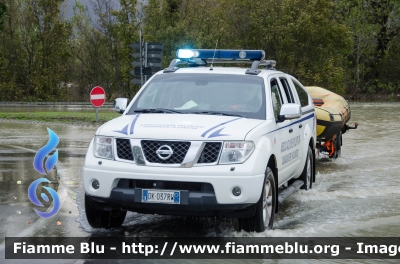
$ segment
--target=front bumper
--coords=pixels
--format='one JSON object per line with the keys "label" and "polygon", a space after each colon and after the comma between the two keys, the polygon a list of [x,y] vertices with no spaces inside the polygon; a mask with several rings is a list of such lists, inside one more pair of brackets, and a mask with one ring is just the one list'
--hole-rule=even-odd
{"label": "front bumper", "polygon": [[[140,166],[134,163],[123,162],[114,160],[107,160],[94,157],[91,144],[85,160],[85,165],[82,170],[82,179],[85,192],[95,203],[99,207],[104,210],[122,209],[142,213],[177,215],[191,215],[196,216],[201,215],[216,216],[248,217],[254,215],[255,205],[260,199],[265,176],[266,158],[259,149],[255,149],[253,153],[245,163],[239,164],[204,166],[196,166],[188,168],[157,166]],[[142,203],[141,198],[142,189],[151,189],[172,190],[181,191],[181,204],[174,204]],[[236,186],[242,190],[240,196],[233,196],[232,191]],[[95,189],[91,186],[94,180],[99,181],[99,188]],[[197,188],[186,188],[186,185],[197,185],[202,186]],[[146,185],[137,184],[139,182],[147,182]],[[128,184],[129,180],[135,184]]]}
{"label": "front bumper", "polygon": [[[84,167],[82,170],[82,175],[83,185],[86,193],[93,197],[106,198],[110,198],[113,190],[119,186],[121,180],[152,181],[164,181],[174,183],[201,183],[210,185],[213,193],[218,204],[248,204],[255,203],[260,199],[264,178],[264,174],[249,176],[243,176],[238,168],[234,171],[230,172],[230,166],[223,165],[217,166],[210,166],[191,168],[174,168],[152,167],[151,168],[113,161],[102,162],[102,166],[108,163],[118,163],[118,169],[110,170],[89,169]],[[236,187],[241,188],[241,196],[234,196],[231,191]],[[99,188],[95,189],[91,186],[94,180],[99,180]],[[131,172],[124,172],[124,167],[130,167]],[[178,186],[177,188],[168,188],[166,189],[182,190],[186,190]],[[158,186],[154,189],[164,189]],[[152,188],[150,185],[145,188]]]}
{"label": "front bumper", "polygon": [[136,188],[132,189],[117,187],[113,189],[109,198],[92,197],[87,196],[94,202],[90,203],[100,210],[124,210],[147,214],[173,215],[188,216],[220,216],[238,218],[244,218],[253,216],[255,211],[256,204],[218,204],[215,195],[212,193],[206,193],[184,190],[180,191],[181,195],[181,204],[170,204],[148,203],[144,203],[141,201],[142,189]]}
{"label": "front bumper", "polygon": [[[83,184],[85,191],[89,196],[103,198],[110,198],[112,190],[117,187],[121,179],[136,180],[145,180],[178,182],[194,182],[207,183],[212,186],[217,204],[256,204],[260,197],[265,176],[266,162],[266,158],[259,149],[255,149],[253,153],[245,163],[240,164],[203,166],[184,168],[157,166],[140,166],[134,163],[123,162],[119,161],[102,159],[94,157],[91,144],[85,159],[85,164],[81,172]],[[242,191],[240,196],[233,196],[232,191],[234,187],[239,187]],[[93,180],[98,180],[100,184],[98,190],[92,187]]]}

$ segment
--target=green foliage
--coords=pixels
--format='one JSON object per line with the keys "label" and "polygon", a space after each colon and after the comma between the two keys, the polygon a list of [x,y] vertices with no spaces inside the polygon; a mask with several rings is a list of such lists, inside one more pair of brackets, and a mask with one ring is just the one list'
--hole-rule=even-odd
{"label": "green foliage", "polygon": [[399,80],[398,77],[388,78],[395,69],[391,67],[399,68],[399,61],[395,62],[391,58],[399,58],[399,50],[395,50],[399,43],[400,25],[400,2],[396,0],[356,0],[354,1],[340,1],[338,5],[338,14],[352,32],[353,44],[353,48],[346,56],[348,64],[347,80],[347,90],[351,95],[353,99],[359,98],[361,94],[372,94],[379,91],[386,92],[379,84]]}
{"label": "green foliage", "polygon": [[[72,111],[60,112],[59,111],[55,112],[0,112],[0,119],[23,120],[32,120],[44,122],[50,122],[73,123],[81,122],[90,123],[94,123],[96,119],[96,115],[94,109],[93,111],[77,112]],[[109,111],[100,111],[98,115],[100,123],[104,123],[121,115],[113,111],[107,110]]]}
{"label": "green foliage", "polygon": [[120,71],[119,78],[121,81],[119,88],[116,92],[114,97],[121,96],[127,96],[128,98],[132,98],[138,90],[138,87],[134,87],[131,83],[132,76],[129,72],[133,69],[131,64],[132,58],[130,55],[132,53],[132,49],[128,46],[133,42],[138,41],[139,37],[139,28],[137,14],[137,0],[120,0],[121,9],[117,11],[113,11],[112,14],[116,17],[115,34],[116,39],[120,41],[120,46],[118,50],[118,57],[120,60]]}
{"label": "green foliage", "polygon": [[71,21],[73,25],[75,33],[71,42],[71,52],[75,58],[70,74],[73,83],[77,84],[75,96],[78,100],[88,99],[90,90],[95,86],[102,86],[106,91],[107,97],[111,100],[119,96],[127,96],[132,97],[136,92],[130,83],[131,76],[129,72],[132,70],[129,44],[138,39],[138,29],[136,19],[136,0],[120,0],[120,10],[117,10],[113,2],[106,0],[98,0],[94,2],[94,13],[98,19],[94,21],[86,11],[83,5],[77,2],[74,8],[74,15]]}
{"label": "green foliage", "polygon": [[69,23],[60,19],[60,14],[61,2],[57,0],[46,0],[28,1],[22,0],[16,1],[8,0],[9,13],[8,20],[3,30],[0,34],[2,41],[0,56],[0,62],[4,68],[4,72],[0,77],[0,81],[2,89],[0,100],[21,101],[62,101],[68,96],[63,89],[60,89],[59,84],[65,77],[65,71],[69,56],[67,42],[72,30]]}
{"label": "green foliage", "polygon": [[[163,63],[165,68],[174,57],[177,48],[215,48],[217,41],[219,49],[262,49],[266,51],[266,58],[277,60],[277,69],[292,74],[304,84],[321,86],[341,94],[348,93],[355,99],[365,95],[378,93],[393,94],[400,92],[400,78],[398,72],[400,68],[400,2],[396,0],[261,0],[150,0],[146,1],[128,0],[119,0],[119,4],[108,0],[91,0],[93,15],[89,14],[85,7],[77,0],[74,9],[74,16],[68,21],[61,17],[62,0],[0,0],[0,101],[58,101],[67,100],[88,101],[89,92],[97,84],[105,88],[108,101],[118,97],[133,97],[140,87],[131,84],[133,70],[130,44],[139,41],[139,32],[141,28],[146,41],[164,42]],[[67,82],[72,83],[72,87],[66,87]]]}
{"label": "green foliage", "polygon": [[0,2],[0,30],[3,30],[4,23],[4,19],[6,15],[7,11],[7,7],[5,3],[4,2]]}
{"label": "green foliage", "polygon": [[150,0],[145,10],[145,38],[163,42],[165,46],[165,59],[166,63],[172,59],[177,48],[189,47],[208,48],[214,48],[217,40],[219,40],[218,48],[255,49],[265,49],[268,58],[277,60],[278,68],[294,74],[304,83],[308,85],[320,85],[338,92],[344,92],[344,61],[342,55],[350,50],[352,43],[351,34],[347,27],[335,18],[333,1],[328,0],[312,1],[290,0],[275,1],[271,0],[260,1],[240,0],[226,0],[176,1]]}

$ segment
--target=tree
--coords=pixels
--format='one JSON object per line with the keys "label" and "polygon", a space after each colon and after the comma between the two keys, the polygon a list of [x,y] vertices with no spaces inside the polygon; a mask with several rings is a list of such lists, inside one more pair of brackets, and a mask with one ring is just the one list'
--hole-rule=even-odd
{"label": "tree", "polygon": [[130,61],[131,61],[129,44],[138,40],[138,30],[136,19],[136,0],[121,0],[118,8],[118,6],[107,0],[92,0],[94,19],[90,16],[84,6],[77,1],[74,10],[74,16],[71,20],[74,26],[75,30],[72,52],[76,59],[74,63],[74,79],[78,86],[80,98],[88,97],[90,89],[96,85],[100,85],[106,89],[109,99],[121,96],[127,96],[132,97],[135,93],[134,88],[130,83],[131,76],[129,72],[131,69]]}
{"label": "tree", "polygon": [[4,30],[1,32],[2,44],[2,53],[7,65],[7,76],[3,81],[3,91],[2,100],[43,101],[49,101],[62,100],[67,97],[66,89],[60,89],[60,82],[65,79],[65,66],[69,57],[68,50],[68,39],[71,33],[71,28],[68,22],[64,21],[60,15],[62,2],[58,0],[38,0],[34,1],[20,0],[8,0],[7,5],[10,13],[4,26]]}
{"label": "tree", "polygon": [[187,47],[206,48],[214,48],[217,39],[219,48],[242,49],[265,49],[268,58],[277,60],[278,69],[282,69],[295,75],[304,83],[310,85],[319,85],[338,92],[344,92],[344,79],[345,65],[343,55],[350,49],[352,41],[350,32],[344,24],[335,17],[335,7],[333,2],[329,0],[310,1],[290,0],[275,1],[271,0],[260,1],[242,0],[203,0],[199,1],[189,0],[150,0],[145,9],[145,33],[147,37],[165,43],[165,61],[172,59],[177,48]]}
{"label": "tree", "polygon": [[400,15],[400,5],[398,1],[386,0],[357,0],[355,1],[343,1],[337,6],[342,19],[352,32],[353,42],[353,48],[348,57],[349,63],[348,90],[353,99],[357,99],[363,94],[375,93],[379,91],[381,86],[383,76],[387,76],[386,72],[393,69],[384,63],[390,61],[390,57],[395,57],[399,50],[389,48],[396,46],[400,28],[400,22],[398,18]]}
{"label": "tree", "polygon": [[139,33],[138,4],[136,0],[120,0],[120,9],[117,11],[113,11],[112,13],[116,18],[117,22],[115,26],[115,37],[120,43],[118,51],[119,65],[119,74],[120,84],[115,94],[121,96],[126,96],[131,99],[135,94],[139,88],[131,84],[132,75],[129,72],[133,69],[131,64],[132,58],[130,55],[132,53],[132,49],[128,46],[132,43],[139,40]]}
{"label": "tree", "polygon": [[265,49],[269,57],[277,60],[278,69],[281,69],[294,75],[306,85],[318,85],[339,93],[344,92],[344,61],[341,55],[346,53],[351,46],[351,34],[343,23],[334,16],[335,7],[332,1],[328,0],[312,1],[288,0],[282,1],[273,1],[272,0],[262,2],[256,12],[252,17],[259,27],[262,48]]}
{"label": "tree", "polygon": [[7,7],[5,3],[4,2],[0,2],[0,30],[4,29],[3,28],[4,22],[4,18],[6,14],[7,10]]}
{"label": "tree", "polygon": [[[177,48],[215,48],[218,40],[218,49],[262,49],[266,51],[266,58],[277,60],[277,69],[293,74],[305,85],[318,85],[339,93],[347,92],[354,99],[374,93],[385,93],[392,96],[400,90],[400,79],[398,73],[400,57],[400,2],[396,0],[345,0],[341,1],[327,0],[265,0],[261,1],[243,0],[150,0],[146,1],[128,0],[111,1],[105,0],[91,0],[92,14],[77,0],[74,9],[74,16],[67,22],[62,15],[62,0],[0,0],[0,100],[34,101],[71,100],[87,100],[92,87],[99,84],[106,89],[109,100],[119,96],[133,97],[139,87],[131,84],[132,61],[130,44],[139,40],[139,29],[143,29],[144,40],[164,43],[163,62],[165,68],[174,57]],[[74,87],[68,90],[61,83],[72,80]]]}
{"label": "tree", "polygon": [[[166,67],[175,56],[175,53],[178,48],[215,48],[216,43],[225,33],[225,29],[223,25],[223,17],[218,15],[221,9],[219,1],[211,0],[200,0],[196,1],[192,0],[150,0],[144,8],[144,31],[145,39],[151,41],[156,41],[164,43],[163,62]],[[220,42],[220,46],[229,44]]]}

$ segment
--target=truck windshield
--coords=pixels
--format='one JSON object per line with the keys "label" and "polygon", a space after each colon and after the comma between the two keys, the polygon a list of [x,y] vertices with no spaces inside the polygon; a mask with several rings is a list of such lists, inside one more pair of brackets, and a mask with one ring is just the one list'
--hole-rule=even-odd
{"label": "truck windshield", "polygon": [[178,73],[173,73],[169,74],[163,74],[155,76],[146,86],[132,106],[128,111],[128,115],[139,113],[161,113],[184,114],[198,114],[225,115],[240,116],[248,118],[261,119],[265,119],[266,115],[265,91],[263,78],[256,76],[251,76],[227,74],[200,74]]}

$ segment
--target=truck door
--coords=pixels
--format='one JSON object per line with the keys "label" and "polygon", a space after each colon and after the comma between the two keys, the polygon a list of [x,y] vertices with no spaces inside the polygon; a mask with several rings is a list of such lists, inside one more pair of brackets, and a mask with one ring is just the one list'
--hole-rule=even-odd
{"label": "truck door", "polygon": [[275,77],[270,79],[271,94],[272,102],[276,124],[276,128],[273,136],[277,143],[277,164],[279,172],[279,184],[283,183],[289,179],[294,175],[296,168],[297,161],[295,155],[299,154],[297,150],[299,148],[298,143],[299,139],[299,130],[294,127],[292,120],[286,120],[282,122],[277,122],[279,113],[281,108],[282,104],[291,102],[292,98],[291,96],[288,100],[288,95],[284,89],[278,78]]}
{"label": "truck door", "polygon": [[[309,138],[312,137],[314,132],[316,128],[315,119],[315,112],[311,97],[306,91],[299,81],[294,78],[290,76],[291,77],[287,77],[288,82],[292,88],[292,91],[296,92],[298,96],[298,104],[300,104],[302,109],[302,114],[301,121],[302,127],[301,138],[302,144],[301,159],[300,164],[305,164],[309,142]],[[300,167],[296,173],[297,175],[301,174],[303,167]]]}
{"label": "truck door", "polygon": [[[288,133],[286,141],[282,142],[281,147],[282,164],[287,166],[289,171],[289,178],[296,176],[299,167],[303,167],[301,165],[302,147],[303,129],[303,125],[300,118],[296,119],[288,120],[289,123],[287,127],[290,130],[286,131],[283,128],[283,134]],[[291,87],[286,77],[283,75],[278,78],[279,83],[280,83],[287,100],[287,103],[293,103],[300,104],[296,90]]]}

